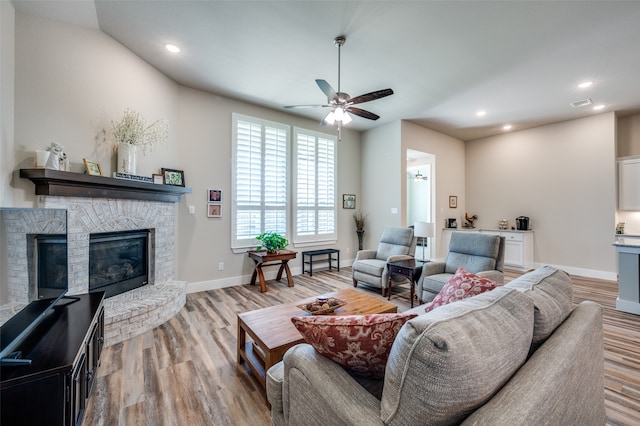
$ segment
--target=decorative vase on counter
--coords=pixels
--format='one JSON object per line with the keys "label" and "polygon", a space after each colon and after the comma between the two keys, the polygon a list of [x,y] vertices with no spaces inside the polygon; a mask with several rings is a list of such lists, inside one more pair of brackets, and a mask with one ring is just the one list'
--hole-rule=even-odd
{"label": "decorative vase on counter", "polygon": [[120,142],[122,143],[118,143],[117,156],[117,172],[135,175],[136,173],[137,147],[136,145]]}

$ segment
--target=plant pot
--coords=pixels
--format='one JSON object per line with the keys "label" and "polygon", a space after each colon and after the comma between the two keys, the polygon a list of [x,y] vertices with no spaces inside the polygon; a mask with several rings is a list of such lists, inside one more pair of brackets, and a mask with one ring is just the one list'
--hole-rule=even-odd
{"label": "plant pot", "polygon": [[137,166],[136,162],[137,158],[137,146],[132,144],[124,143],[118,143],[117,156],[117,172],[135,175]]}

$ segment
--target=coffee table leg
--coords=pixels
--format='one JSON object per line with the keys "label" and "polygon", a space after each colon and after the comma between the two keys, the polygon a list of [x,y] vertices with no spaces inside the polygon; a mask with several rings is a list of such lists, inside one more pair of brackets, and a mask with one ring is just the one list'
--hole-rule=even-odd
{"label": "coffee table leg", "polygon": [[245,349],[246,339],[246,334],[244,329],[241,325],[241,321],[238,317],[237,332],[237,365],[241,365],[243,361],[241,354]]}

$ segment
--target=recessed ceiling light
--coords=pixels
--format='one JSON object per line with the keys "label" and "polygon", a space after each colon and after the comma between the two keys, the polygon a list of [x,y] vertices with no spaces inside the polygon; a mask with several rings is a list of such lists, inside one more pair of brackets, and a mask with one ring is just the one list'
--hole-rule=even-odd
{"label": "recessed ceiling light", "polygon": [[598,104],[600,105],[595,105],[593,108],[593,110],[600,110],[605,108],[605,105],[603,104]]}
{"label": "recessed ceiling light", "polygon": [[503,130],[510,130],[512,129],[512,125],[508,124],[503,126]]}
{"label": "recessed ceiling light", "polygon": [[482,117],[482,116],[486,115],[486,111],[482,110],[480,110],[476,112],[476,114],[478,117]]}
{"label": "recessed ceiling light", "polygon": [[180,48],[172,44],[165,44],[165,48],[170,52],[174,53],[178,53],[180,52]]}
{"label": "recessed ceiling light", "polygon": [[586,81],[581,83],[577,86],[580,88],[586,88],[590,87],[593,83],[593,81]]}

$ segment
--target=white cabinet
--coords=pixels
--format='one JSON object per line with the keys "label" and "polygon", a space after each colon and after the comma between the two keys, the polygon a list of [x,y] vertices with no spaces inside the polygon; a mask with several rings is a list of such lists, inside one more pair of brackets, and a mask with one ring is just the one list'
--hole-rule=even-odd
{"label": "white cabinet", "polygon": [[[469,231],[465,230],[461,232],[480,232],[493,235],[497,235],[505,237],[505,246],[504,265],[509,269],[527,270],[534,267],[533,256],[533,231],[527,231],[488,230],[481,229]],[[449,249],[449,244],[452,231],[457,231],[454,229],[443,229],[442,234],[442,253],[446,259]]]}
{"label": "white cabinet", "polygon": [[618,204],[619,210],[636,211],[640,211],[640,156],[638,157],[626,157],[618,160],[618,186],[619,190],[618,199]]}

